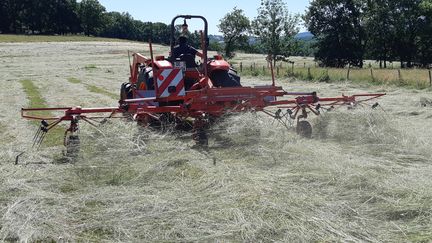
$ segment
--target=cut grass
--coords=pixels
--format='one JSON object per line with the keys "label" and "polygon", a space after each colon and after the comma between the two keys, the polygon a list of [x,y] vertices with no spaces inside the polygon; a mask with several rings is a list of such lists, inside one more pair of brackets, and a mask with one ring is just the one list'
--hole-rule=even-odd
{"label": "cut grass", "polygon": [[76,78],[72,77],[71,77],[67,79],[68,81],[69,82],[75,84],[79,84],[83,83],[84,84],[87,90],[93,93],[101,94],[109,97],[114,99],[118,99],[119,97],[118,95],[110,92],[102,88],[98,87],[94,85],[86,84],[84,83],[80,80]]}
{"label": "cut grass", "polygon": [[[42,96],[39,90],[36,85],[30,79],[19,80],[29,101],[28,106],[34,108],[46,108],[47,106],[45,99]],[[57,126],[50,130],[44,140],[44,144],[49,147],[61,145],[63,140],[64,133],[64,129],[58,126]],[[52,113],[45,111],[37,112],[32,113],[32,115],[43,116],[52,116]],[[36,120],[33,120],[30,122],[36,126],[40,126],[40,122]]]}
{"label": "cut grass", "polygon": [[128,42],[128,40],[117,39],[109,38],[91,37],[78,35],[54,36],[44,35],[18,35],[0,34],[0,42],[7,43],[17,43],[21,42],[25,43],[38,42],[82,42],[86,41],[111,42]]}

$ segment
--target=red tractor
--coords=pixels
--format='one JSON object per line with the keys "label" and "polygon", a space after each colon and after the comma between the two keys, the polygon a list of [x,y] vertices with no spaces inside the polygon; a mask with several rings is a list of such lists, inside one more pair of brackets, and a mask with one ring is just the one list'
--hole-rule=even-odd
{"label": "red tractor", "polygon": [[[138,53],[133,53],[133,62],[130,67],[130,75],[129,82],[122,84],[119,103],[118,107],[96,108],[66,107],[62,108],[34,108],[22,109],[22,117],[41,120],[41,126],[35,137],[35,144],[40,144],[48,131],[62,121],[69,121],[70,125],[65,134],[65,146],[74,148],[79,141],[77,134],[79,121],[84,121],[96,126],[93,118],[100,118],[100,113],[111,113],[105,118],[119,117],[131,117],[140,124],[144,126],[156,126],[163,127],[169,124],[179,128],[194,130],[193,137],[200,145],[207,145],[207,135],[206,130],[212,121],[223,115],[238,112],[263,112],[284,123],[285,118],[297,120],[297,133],[311,138],[312,128],[307,119],[310,113],[318,115],[325,106],[330,107],[341,105],[347,105],[351,106],[380,97],[386,94],[363,94],[326,98],[319,98],[315,92],[286,92],[281,86],[276,86],[271,63],[272,75],[272,85],[249,87],[240,86],[240,79],[235,70],[219,55],[208,59],[207,49],[209,41],[207,36],[208,26],[206,19],[202,16],[178,15],[171,21],[171,55],[175,47],[175,23],[177,19],[184,19],[183,27],[187,26],[186,20],[193,19],[201,19],[204,23],[204,30],[201,34],[202,62],[199,66],[195,61],[195,57],[190,55],[182,55],[177,58],[160,56],[153,57],[153,52],[151,42],[150,47],[151,58],[146,57]],[[48,117],[32,116],[29,112],[43,110],[64,111],[64,115],[57,117]],[[278,108],[272,111],[265,109],[271,107]],[[294,97],[287,99],[280,99],[287,96]]]}

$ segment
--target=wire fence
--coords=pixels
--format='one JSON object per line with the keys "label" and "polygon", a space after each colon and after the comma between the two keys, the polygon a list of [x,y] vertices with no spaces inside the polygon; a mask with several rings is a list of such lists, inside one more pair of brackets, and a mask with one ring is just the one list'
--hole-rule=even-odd
{"label": "wire fence", "polygon": [[[277,77],[291,77],[306,80],[325,82],[334,81],[365,81],[377,84],[391,84],[399,86],[410,86],[422,89],[428,87],[432,87],[432,73],[431,69],[399,69],[401,68],[394,69],[390,68],[386,69],[376,68],[355,68],[351,67],[343,68],[329,68],[319,67],[316,63],[313,65],[306,65],[306,62],[302,65],[292,62],[279,62],[274,68],[274,72]],[[232,65],[237,71],[244,75],[259,76],[271,76],[270,64],[255,63],[255,62],[246,64],[239,62]]]}

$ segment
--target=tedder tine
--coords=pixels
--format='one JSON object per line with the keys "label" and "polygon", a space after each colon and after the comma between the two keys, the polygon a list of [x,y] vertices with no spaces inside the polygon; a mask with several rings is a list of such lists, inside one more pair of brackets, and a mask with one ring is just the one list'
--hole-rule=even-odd
{"label": "tedder tine", "polygon": [[35,147],[39,148],[45,137],[45,136],[49,129],[48,128],[49,125],[47,121],[43,120],[42,120],[40,125],[36,133],[33,138],[33,143],[32,147],[33,147],[37,146]]}

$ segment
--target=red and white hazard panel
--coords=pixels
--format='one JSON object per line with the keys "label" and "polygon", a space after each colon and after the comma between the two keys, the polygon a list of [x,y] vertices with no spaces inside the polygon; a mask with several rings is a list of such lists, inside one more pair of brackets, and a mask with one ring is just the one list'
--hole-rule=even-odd
{"label": "red and white hazard panel", "polygon": [[158,91],[159,96],[160,98],[164,98],[172,96],[185,96],[184,77],[183,70],[181,69],[166,69],[161,71],[157,79]]}

